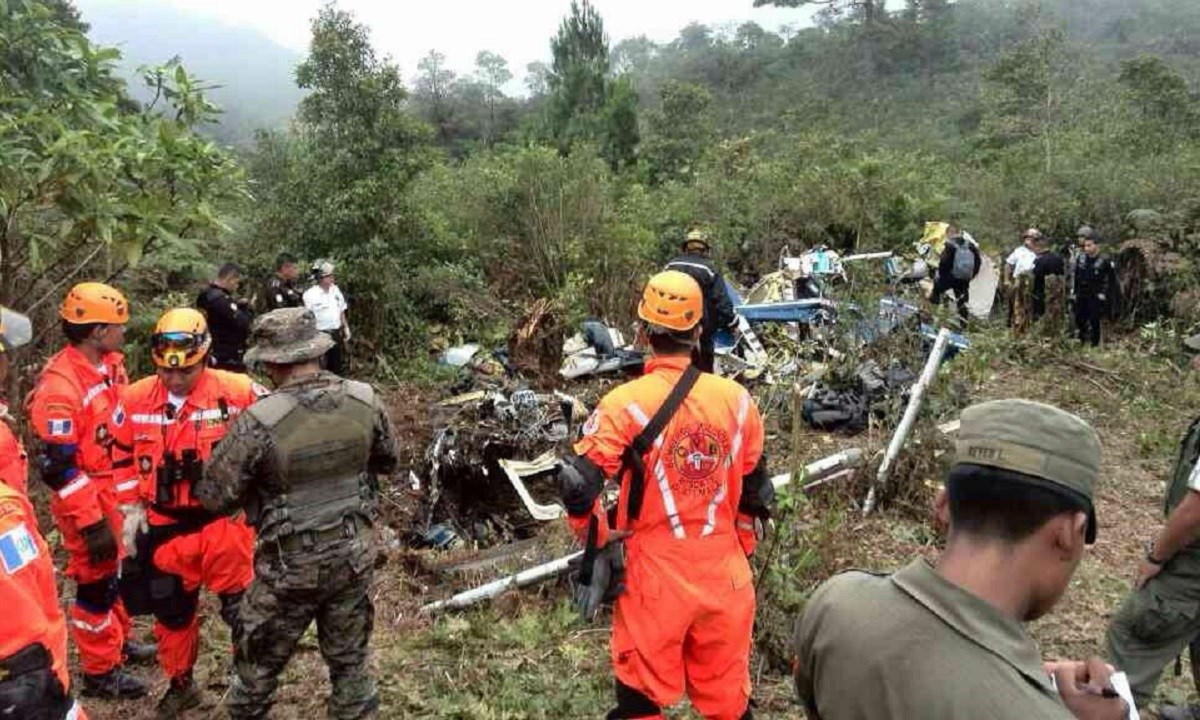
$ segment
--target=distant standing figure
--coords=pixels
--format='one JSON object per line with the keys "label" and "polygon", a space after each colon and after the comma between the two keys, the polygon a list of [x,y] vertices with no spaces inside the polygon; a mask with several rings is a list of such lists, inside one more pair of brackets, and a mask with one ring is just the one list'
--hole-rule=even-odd
{"label": "distant standing figure", "polygon": [[296,257],[286,252],[280,254],[276,261],[276,271],[267,282],[264,291],[264,307],[267,312],[280,308],[297,307],[304,307],[303,293],[296,285],[296,281],[299,275],[299,269]]}
{"label": "distant standing figure", "polygon": [[1033,315],[1035,319],[1044,316],[1046,309],[1046,278],[1050,276],[1057,276],[1062,277],[1065,273],[1065,263],[1063,258],[1060,254],[1049,249],[1049,244],[1045,237],[1039,237],[1035,243],[1036,257],[1032,268],[1033,284],[1032,292],[1033,298]]}
{"label": "distant standing figure", "polygon": [[1034,263],[1037,256],[1035,245],[1042,238],[1042,234],[1037,228],[1029,228],[1021,237],[1022,244],[1012,251],[1007,258],[1005,264],[1005,274],[1007,280],[1012,281],[1024,274],[1032,272]]}
{"label": "distant standing figure", "polygon": [[225,263],[218,268],[217,277],[198,296],[196,306],[206,317],[212,340],[209,362],[210,366],[218,369],[243,373],[247,370],[242,360],[253,314],[248,300],[236,296],[242,277],[242,272],[239,266],[233,263]]}
{"label": "distant standing figure", "polygon": [[722,329],[736,330],[738,319],[727,291],[724,280],[708,258],[710,243],[707,234],[699,230],[691,230],[681,246],[681,254],[669,261],[664,269],[682,272],[693,278],[700,286],[704,296],[704,309],[702,321],[702,330],[697,348],[693,352],[693,361],[702,372],[713,372],[715,364],[715,334]]}
{"label": "distant standing figure", "polygon": [[341,375],[343,371],[343,344],[350,339],[350,330],[346,321],[347,304],[342,293],[336,284],[334,264],[327,260],[318,260],[313,267],[313,275],[316,283],[303,293],[303,303],[315,316],[317,329],[327,334],[333,339],[334,343],[324,355],[322,365],[325,369],[335,374]]}
{"label": "distant standing figure", "polygon": [[1076,260],[1074,268],[1074,279],[1075,317],[1080,341],[1095,346],[1100,345],[1102,317],[1109,301],[1115,300],[1114,294],[1117,283],[1115,268],[1109,259],[1100,254],[1100,237],[1092,231],[1091,235],[1084,239],[1083,251]]}
{"label": "distant standing figure", "polygon": [[978,248],[964,237],[961,227],[955,223],[951,223],[948,228],[945,245],[939,261],[937,277],[931,298],[934,305],[939,304],[944,293],[949,290],[954,292],[959,315],[966,321],[968,315],[969,285],[981,269],[981,256]]}

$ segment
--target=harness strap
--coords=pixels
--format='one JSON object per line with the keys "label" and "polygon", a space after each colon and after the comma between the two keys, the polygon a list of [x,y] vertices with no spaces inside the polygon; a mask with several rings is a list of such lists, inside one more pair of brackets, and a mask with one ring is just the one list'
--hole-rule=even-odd
{"label": "harness strap", "polygon": [[645,467],[643,458],[650,450],[666,426],[675,415],[701,375],[701,371],[694,365],[689,365],[666,399],[643,429],[623,451],[622,463],[617,474],[618,479],[630,471],[630,482],[626,505],[627,522],[638,519],[643,503],[645,488]]}

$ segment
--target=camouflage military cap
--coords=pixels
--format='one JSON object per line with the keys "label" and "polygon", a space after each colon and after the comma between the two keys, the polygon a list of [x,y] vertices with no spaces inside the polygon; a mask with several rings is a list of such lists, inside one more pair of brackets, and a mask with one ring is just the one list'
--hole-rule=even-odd
{"label": "camouflage military cap", "polygon": [[1043,481],[1046,488],[1063,491],[1082,500],[1089,510],[1089,537],[1094,539],[1095,527],[1093,499],[1100,472],[1101,445],[1095,430],[1079,417],[1049,405],[1026,400],[1010,399],[982,403],[967,408],[962,413],[955,457],[956,463],[988,466],[1016,473]]}
{"label": "camouflage military cap", "polygon": [[283,364],[295,364],[319,358],[334,345],[333,339],[326,333],[317,330],[314,313],[305,308],[281,308],[257,317],[252,327],[250,340],[252,347],[245,353],[245,361],[249,363],[261,362]]}

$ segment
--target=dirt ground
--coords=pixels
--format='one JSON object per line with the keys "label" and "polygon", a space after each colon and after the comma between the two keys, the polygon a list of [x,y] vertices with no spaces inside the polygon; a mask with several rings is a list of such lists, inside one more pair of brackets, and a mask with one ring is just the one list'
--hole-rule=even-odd
{"label": "dirt ground", "polygon": [[[610,705],[611,683],[607,662],[606,627],[583,626],[575,617],[561,584],[551,584],[503,597],[488,607],[431,620],[416,615],[421,602],[446,596],[471,580],[463,577],[446,586],[428,567],[446,559],[406,550],[394,550],[376,576],[376,619],[372,664],[380,685],[384,718],[457,718],[486,720],[601,716]],[[1144,544],[1160,525],[1164,481],[1178,438],[1200,402],[1200,383],[1168,361],[1140,356],[1135,347],[1066,355],[1039,352],[1034,359],[990,358],[971,399],[1022,397],[1054,403],[1091,421],[1104,441],[1103,477],[1097,503],[1100,534],[1055,613],[1031,627],[1047,659],[1080,657],[1100,652],[1106,623],[1127,592]],[[835,493],[813,505],[812,513],[840,517],[834,540],[821,547],[821,574],[852,567],[892,570],[919,553],[936,554],[936,538],[922,521],[923,507],[895,507],[866,522],[837,504],[847,502]],[[308,636],[285,674],[273,717],[299,719],[323,716],[328,679],[313,635]],[[227,637],[211,603],[207,608],[197,678],[209,688],[206,706],[188,718],[224,717],[218,705],[224,690]],[[417,464],[430,435],[425,391],[405,390],[393,395],[393,417],[406,449],[406,463]],[[757,718],[802,718],[788,678],[757,657],[755,664]],[[90,716],[99,720],[153,717],[153,700],[132,703],[85,702]],[[868,435],[852,439],[809,436],[800,446],[811,459],[857,443],[878,449],[887,439]],[[1178,701],[1194,695],[1186,666],[1181,679],[1165,674],[1159,699]],[[166,687],[156,669],[137,670],[155,684],[155,697]],[[783,449],[771,469],[784,472],[790,460]],[[801,593],[821,578],[796,578]],[[771,446],[787,448],[784,431],[778,431]],[[696,717],[685,707],[670,712],[670,717]],[[933,470],[923,481],[932,487],[938,480]],[[407,467],[394,480],[403,484]]]}

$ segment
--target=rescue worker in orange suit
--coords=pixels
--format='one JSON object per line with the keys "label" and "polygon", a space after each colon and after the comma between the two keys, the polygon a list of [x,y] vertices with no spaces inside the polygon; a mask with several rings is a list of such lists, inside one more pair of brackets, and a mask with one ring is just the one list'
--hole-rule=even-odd
{"label": "rescue worker in orange suit", "polygon": [[221,617],[231,629],[236,644],[239,630],[238,613],[242,594],[252,580],[254,535],[244,519],[212,515],[192,496],[193,483],[202,477],[204,463],[240,412],[267,393],[246,375],[213,369],[205,362],[212,342],[205,319],[197,309],[185,308],[170,310],[159,319],[151,339],[151,354],[157,373],[131,384],[124,394],[114,434],[127,459],[119,476],[121,487],[133,487],[119,497],[124,523],[123,536],[130,556],[122,575],[122,593],[131,608],[154,613],[159,663],[171,683],[158,705],[158,718],[172,718],[202,702],[202,696],[192,677],[199,646],[198,600],[201,586],[219,596]]}
{"label": "rescue worker in orange suit", "polygon": [[156,648],[132,641],[130,619],[118,597],[121,518],[117,505],[113,458],[112,416],[127,380],[121,348],[130,305],[119,291],[105,284],[89,282],[74,286],[63,301],[59,312],[68,345],[49,360],[27,402],[31,428],[39,441],[38,474],[52,492],[50,508],[68,556],[66,574],[76,582],[75,598],[70,608],[70,626],[84,674],[82,692],[84,696],[141,697],[149,691],[145,684],[121,668],[123,660],[151,661]]}
{"label": "rescue worker in orange suit", "polygon": [[[12,419],[5,404],[0,431],[0,606],[5,610],[0,616],[0,717],[33,720],[72,720],[86,717],[69,693],[70,677],[67,665],[67,631],[65,618],[58,600],[52,555],[38,529],[35,512],[25,494],[27,459],[22,445],[10,426]],[[8,377],[10,352],[29,342],[32,334],[28,317],[0,308],[0,387]]]}
{"label": "rescue worker in orange suit", "polygon": [[[607,718],[661,718],[661,708],[676,703],[685,691],[699,714],[719,720],[751,719],[749,667],[755,600],[749,560],[774,497],[763,454],[763,423],[750,393],[733,382],[689,367],[692,353],[700,339],[704,299],[698,283],[683,273],[668,270],[649,279],[639,306],[639,342],[652,350],[644,376],[615,389],[601,401],[559,474],[560,490],[572,529],[597,552],[591,578],[606,577],[616,596],[610,654],[616,675],[616,705]],[[620,494],[615,511],[605,512],[600,498],[606,477],[619,484]],[[677,392],[683,397],[665,423],[657,416]],[[657,424],[661,431],[654,437],[643,429]]]}

